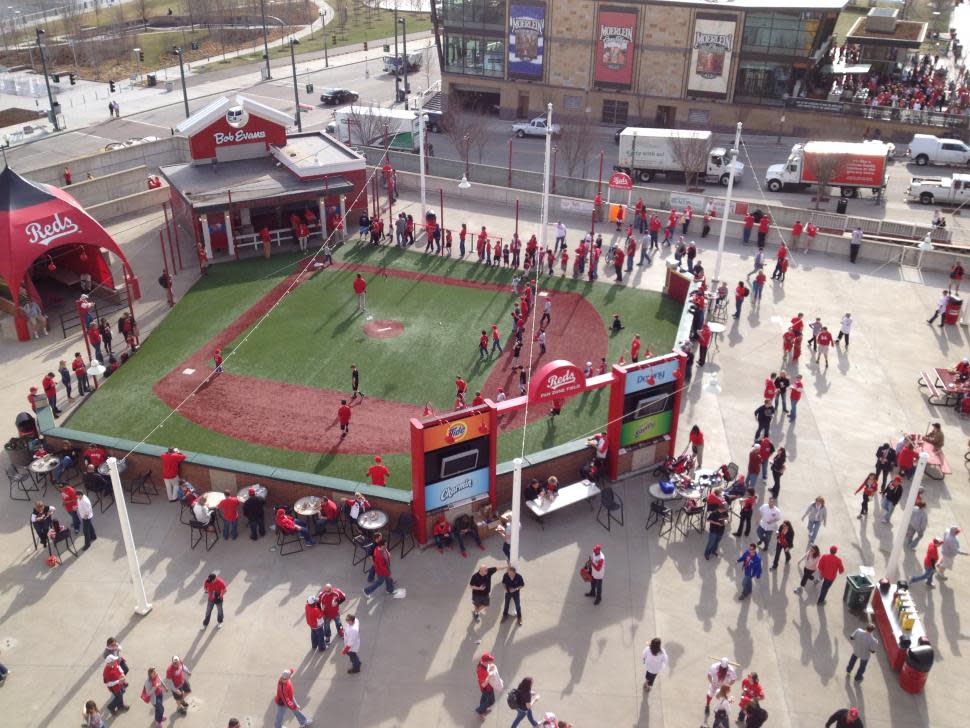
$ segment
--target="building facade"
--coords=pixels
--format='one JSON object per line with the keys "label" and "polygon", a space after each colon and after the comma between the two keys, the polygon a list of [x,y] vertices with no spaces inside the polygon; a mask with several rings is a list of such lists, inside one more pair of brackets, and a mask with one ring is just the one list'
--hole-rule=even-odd
{"label": "building facade", "polygon": [[[504,119],[539,114],[550,101],[561,114],[589,114],[594,122],[616,125],[643,123],[666,127],[687,123],[704,124],[718,101],[782,107],[787,97],[799,95],[808,72],[824,59],[839,12],[846,0],[821,0],[810,5],[804,0],[436,0],[436,32],[444,90],[488,109],[497,109]],[[700,101],[689,111],[683,102]]]}

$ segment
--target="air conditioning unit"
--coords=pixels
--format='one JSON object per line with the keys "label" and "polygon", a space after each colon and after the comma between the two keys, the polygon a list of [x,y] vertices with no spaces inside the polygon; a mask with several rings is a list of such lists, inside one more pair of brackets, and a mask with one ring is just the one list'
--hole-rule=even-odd
{"label": "air conditioning unit", "polygon": [[866,19],[866,31],[876,33],[884,33],[891,34],[895,32],[898,21],[898,9],[892,8],[872,8],[868,13]]}

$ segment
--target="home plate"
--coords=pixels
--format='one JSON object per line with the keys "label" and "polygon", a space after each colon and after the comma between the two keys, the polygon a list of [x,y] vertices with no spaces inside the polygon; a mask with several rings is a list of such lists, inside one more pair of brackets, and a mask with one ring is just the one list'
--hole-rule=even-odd
{"label": "home plate", "polygon": [[317,261],[310,266],[314,269],[319,269],[324,267],[324,263]]}
{"label": "home plate", "polygon": [[196,370],[193,368],[187,368],[183,370],[182,374],[185,375],[190,375],[194,374]]}
{"label": "home plate", "polygon": [[394,599],[402,599],[406,598],[406,588],[398,588],[393,594]]}

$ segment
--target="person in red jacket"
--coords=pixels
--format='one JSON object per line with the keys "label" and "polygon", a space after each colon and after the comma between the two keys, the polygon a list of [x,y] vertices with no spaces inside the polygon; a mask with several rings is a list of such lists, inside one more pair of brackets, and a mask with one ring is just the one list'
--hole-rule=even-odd
{"label": "person in red jacket", "polygon": [[366,281],[360,273],[357,273],[353,282],[353,286],[357,299],[357,310],[362,311],[366,311]]}
{"label": "person in red jacket", "polygon": [[395,587],[392,577],[390,567],[390,554],[385,544],[382,542],[375,545],[373,553],[373,568],[376,580],[363,590],[364,595],[368,597],[378,588],[384,583],[387,593],[393,594],[395,591]]}
{"label": "person in red jacket", "polygon": [[776,372],[771,372],[764,382],[764,387],[763,398],[766,400],[773,400],[777,391],[774,382],[776,376]]}
{"label": "person in red jacket", "polygon": [[705,364],[708,351],[713,335],[708,323],[705,321],[698,333],[698,341],[699,349],[698,366],[702,368]]}
{"label": "person in red jacket", "polygon": [[165,486],[169,502],[174,502],[178,500],[179,478],[179,472],[180,464],[186,459],[186,455],[182,453],[176,448],[172,447],[160,456],[162,467],[162,476]]}
{"label": "person in red jacket", "polygon": [[746,213],[743,222],[742,240],[744,245],[746,245],[750,242],[750,238],[754,225],[754,216],[750,213]]}
{"label": "person in red jacket", "polygon": [[337,415],[340,426],[341,433],[340,437],[343,438],[349,433],[349,426],[352,412],[346,400],[341,400],[341,403],[337,411]]}
{"label": "person in red jacket", "polygon": [[101,446],[96,444],[92,444],[83,452],[82,459],[86,465],[92,465],[96,469],[107,460],[108,454],[106,450]]}
{"label": "person in red jacket", "polygon": [[382,463],[382,459],[379,455],[374,457],[374,465],[370,466],[367,471],[367,475],[371,480],[371,484],[375,486],[386,486],[386,479],[390,473],[389,469]]}
{"label": "person in red jacket", "polygon": [[452,534],[452,529],[443,513],[439,513],[433,525],[432,531],[434,540],[439,553],[443,553],[445,547],[450,549],[453,541]]}
{"label": "person in red jacket", "polygon": [[762,216],[758,226],[758,245],[759,249],[763,249],[765,245],[767,235],[770,230],[770,217],[766,214]]}
{"label": "person in red jacket", "polygon": [[79,497],[75,489],[71,485],[67,485],[61,489],[60,493],[65,510],[71,517],[73,528],[75,535],[79,534],[81,529],[81,523],[78,511],[78,505]]}
{"label": "person in red jacket", "polygon": [[802,375],[796,375],[796,376],[789,390],[789,394],[791,406],[791,410],[788,418],[791,423],[795,421],[797,414],[797,406],[804,393],[804,385]]}
{"label": "person in red jacket", "polygon": [[696,468],[702,468],[704,445],[704,436],[699,426],[693,425],[690,431],[689,440],[695,459]]}
{"label": "person in red jacket", "polygon": [[338,636],[343,636],[344,630],[340,620],[339,609],[340,605],[346,601],[346,594],[341,590],[327,583],[323,588],[318,597],[323,613],[323,629],[324,649],[328,648],[331,642],[331,621],[335,624]]}
{"label": "person in red jacket", "polygon": [[925,581],[928,589],[934,588],[933,580],[940,557],[939,548],[943,543],[943,539],[934,538],[928,545],[923,562],[924,569],[924,573],[913,577],[909,581],[910,585],[914,584],[919,581]]}
{"label": "person in red jacket", "polygon": [[825,360],[825,368],[827,369],[829,365],[827,354],[833,342],[833,338],[827,327],[823,326],[816,338],[816,341],[818,352],[814,361],[818,364],[823,356]]}
{"label": "person in red jacket", "polygon": [[455,377],[456,391],[456,396],[460,395],[464,396],[467,391],[467,384],[460,375]]}
{"label": "person in red jacket", "polygon": [[793,249],[797,249],[803,230],[803,225],[800,220],[796,220],[792,227],[791,232],[791,240]]}
{"label": "person in red jacket", "polygon": [[825,598],[834,581],[838,575],[844,573],[845,569],[843,562],[837,555],[838,547],[834,545],[830,547],[829,553],[824,555],[819,559],[818,568],[818,572],[822,579],[822,584],[817,602],[820,607],[825,604]]}
{"label": "person in red jacket", "polygon": [[304,523],[287,515],[283,508],[277,508],[275,515],[275,522],[277,529],[285,533],[298,533],[304,540],[307,545],[315,545],[315,541],[312,538]]}
{"label": "person in red jacket", "polygon": [[42,381],[42,388],[55,417],[59,417],[61,413],[57,406],[57,392],[55,380],[53,372],[48,372]]}
{"label": "person in red jacket", "polygon": [[618,247],[614,254],[613,263],[614,261],[614,268],[616,276],[616,282],[622,282],[624,254],[623,250]]}
{"label": "person in red jacket", "polygon": [[912,441],[908,437],[905,444],[898,452],[896,462],[899,474],[907,478],[911,478],[915,472],[918,454]]}
{"label": "person in red jacket", "polygon": [[179,707],[178,710],[183,715],[187,713],[188,705],[186,698],[192,691],[190,683],[186,676],[191,676],[191,670],[182,662],[178,656],[173,656],[171,662],[166,670],[166,682],[172,693],[175,700]]}
{"label": "person in red jacket", "polygon": [[323,610],[319,602],[318,596],[314,595],[307,598],[307,602],[305,608],[305,616],[306,622],[310,630],[311,646],[311,651],[318,650],[322,652],[326,650],[327,646],[323,636]]}
{"label": "person in red jacket", "polygon": [[203,585],[203,589],[206,593],[207,597],[207,604],[206,611],[201,630],[204,630],[208,626],[213,608],[217,609],[217,629],[221,629],[224,617],[223,608],[223,604],[224,596],[227,590],[227,585],[225,581],[218,577],[216,573],[210,573],[207,577]]}
{"label": "person in red jacket", "polygon": [[277,709],[274,726],[278,728],[282,728],[283,719],[288,709],[292,712],[301,727],[310,725],[311,721],[301,712],[300,706],[295,699],[291,678],[295,670],[287,669],[282,672],[277,684],[275,702]]}
{"label": "person in red jacket", "polygon": [[105,659],[105,665],[103,671],[103,681],[111,694],[111,698],[107,705],[108,710],[112,715],[129,710],[129,706],[124,704],[124,692],[128,685],[124,672],[121,667],[118,656],[108,655]]}

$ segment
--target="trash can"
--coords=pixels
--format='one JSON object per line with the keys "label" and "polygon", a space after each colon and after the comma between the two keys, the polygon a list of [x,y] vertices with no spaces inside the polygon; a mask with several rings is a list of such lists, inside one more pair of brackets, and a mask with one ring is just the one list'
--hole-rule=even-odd
{"label": "trash can", "polygon": [[146,75],[147,85],[149,87],[155,87],[157,84],[157,78],[156,74],[150,73]]}
{"label": "trash can", "polygon": [[934,651],[931,644],[926,643],[917,645],[908,649],[900,674],[900,685],[907,693],[917,694],[922,692],[934,661]]}
{"label": "trash can", "polygon": [[956,325],[958,322],[962,305],[962,299],[958,296],[951,294],[947,305],[944,320],[945,324],[950,325]]}
{"label": "trash can", "polygon": [[853,611],[864,611],[869,601],[875,585],[867,576],[859,575],[851,575],[847,577],[843,600],[847,608]]}
{"label": "trash can", "polygon": [[838,201],[836,211],[839,214],[846,214],[847,210],[848,200],[846,197],[842,196]]}

